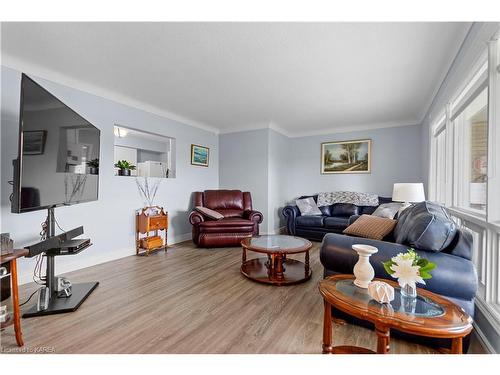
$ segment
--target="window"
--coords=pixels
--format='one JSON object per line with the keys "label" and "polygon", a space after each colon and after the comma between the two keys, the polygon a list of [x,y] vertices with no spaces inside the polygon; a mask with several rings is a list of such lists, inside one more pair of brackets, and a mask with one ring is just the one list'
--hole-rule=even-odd
{"label": "window", "polygon": [[487,203],[487,176],[488,170],[487,166],[488,156],[488,91],[485,87],[457,116],[453,122],[454,132],[454,174],[455,178],[453,186],[455,190],[453,203],[455,207],[473,212],[479,214],[485,214]]}

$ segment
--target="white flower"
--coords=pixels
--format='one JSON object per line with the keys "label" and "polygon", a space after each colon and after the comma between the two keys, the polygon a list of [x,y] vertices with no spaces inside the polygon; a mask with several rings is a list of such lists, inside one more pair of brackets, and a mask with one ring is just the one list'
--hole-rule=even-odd
{"label": "white flower", "polygon": [[399,264],[401,260],[402,261],[410,260],[413,262],[415,259],[415,253],[411,252],[406,252],[408,253],[398,253],[397,256],[393,257],[391,259],[394,263]]}
{"label": "white flower", "polygon": [[409,259],[399,259],[397,263],[391,266],[391,268],[394,272],[391,276],[398,279],[399,285],[403,288],[407,285],[411,286],[412,288],[416,288],[416,283],[420,283],[425,284],[425,282],[420,275],[419,271],[420,266],[412,266],[413,260]]}

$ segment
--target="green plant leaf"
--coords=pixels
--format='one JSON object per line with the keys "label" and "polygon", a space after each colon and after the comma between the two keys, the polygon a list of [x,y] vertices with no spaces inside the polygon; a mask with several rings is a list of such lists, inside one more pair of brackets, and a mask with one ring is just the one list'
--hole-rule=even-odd
{"label": "green plant leaf", "polygon": [[429,273],[425,271],[420,270],[420,272],[419,273],[423,280],[424,279],[428,279],[432,278],[432,275]]}
{"label": "green plant leaf", "polygon": [[395,263],[391,260],[387,261],[382,263],[385,270],[389,275],[391,275],[395,272],[391,269],[391,266]]}

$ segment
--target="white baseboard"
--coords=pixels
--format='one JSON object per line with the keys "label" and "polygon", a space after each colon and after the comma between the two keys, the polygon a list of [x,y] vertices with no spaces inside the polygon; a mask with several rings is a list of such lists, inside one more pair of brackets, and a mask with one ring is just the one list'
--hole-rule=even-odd
{"label": "white baseboard", "polygon": [[[90,257],[78,257],[78,255],[66,258],[64,262],[58,262],[56,259],[56,273],[57,275],[79,270],[94,266],[133,255],[135,255],[136,251],[134,247],[118,249],[98,252],[100,254]],[[29,268],[18,273],[18,284],[21,285],[33,282],[32,275],[33,277],[33,269]],[[184,234],[176,235],[168,238],[167,245],[173,245],[177,243],[183,242],[191,239],[192,233],[186,233]]]}

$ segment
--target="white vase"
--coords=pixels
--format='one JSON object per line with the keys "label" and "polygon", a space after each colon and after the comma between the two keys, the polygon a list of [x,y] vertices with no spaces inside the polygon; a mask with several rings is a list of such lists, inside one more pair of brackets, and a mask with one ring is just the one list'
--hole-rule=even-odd
{"label": "white vase", "polygon": [[374,276],[374,270],[369,261],[369,257],[373,254],[378,252],[378,248],[368,245],[360,244],[352,245],[352,249],[358,253],[359,257],[358,261],[354,267],[353,273],[355,277],[354,284],[361,288],[368,288],[368,284],[373,280]]}

